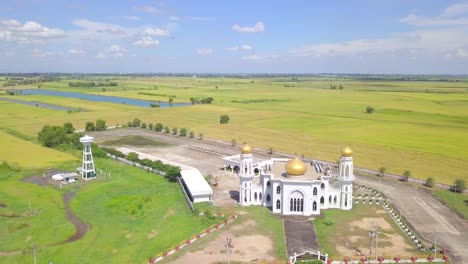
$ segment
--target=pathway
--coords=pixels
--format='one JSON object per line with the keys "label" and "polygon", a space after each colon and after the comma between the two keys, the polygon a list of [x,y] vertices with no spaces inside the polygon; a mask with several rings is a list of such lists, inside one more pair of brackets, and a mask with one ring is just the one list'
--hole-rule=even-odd
{"label": "pathway", "polygon": [[316,237],[315,229],[311,220],[309,220],[303,217],[295,217],[283,216],[283,223],[286,243],[287,251],[287,256],[293,256],[295,253],[300,254],[306,251],[316,252],[319,250],[319,246],[317,242]]}

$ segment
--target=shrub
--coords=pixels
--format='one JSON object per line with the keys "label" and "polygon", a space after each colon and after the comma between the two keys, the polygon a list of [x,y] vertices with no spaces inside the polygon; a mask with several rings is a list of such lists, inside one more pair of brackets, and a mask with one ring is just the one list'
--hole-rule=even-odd
{"label": "shrub", "polygon": [[127,123],[127,127],[133,127],[133,125],[132,121],[128,121]]}
{"label": "shrub", "polygon": [[137,153],[133,152],[131,152],[127,154],[126,159],[133,162],[137,162],[139,161],[139,157]]}
{"label": "shrub", "polygon": [[167,126],[164,127],[164,132],[166,133],[170,133],[170,128]]}
{"label": "shrub", "polygon": [[141,125],[141,128],[146,129],[147,127],[146,123],[143,122]]}
{"label": "shrub", "polygon": [[161,132],[163,129],[163,124],[159,123],[156,123],[154,127],[154,130],[157,132]]}
{"label": "shrub", "polygon": [[185,137],[186,135],[187,137],[187,132],[188,132],[187,128],[181,128],[179,132],[179,136]]}
{"label": "shrub", "polygon": [[96,129],[95,130],[95,126],[94,122],[87,122],[85,126],[85,131],[95,131]]}
{"label": "shrub", "polygon": [[151,130],[153,130],[153,124],[151,123],[148,124],[148,129]]}
{"label": "shrub", "polygon": [[141,120],[137,118],[134,118],[132,123],[133,127],[140,127],[141,123]]}
{"label": "shrub", "polygon": [[369,106],[366,108],[366,112],[370,114],[372,114],[375,110],[373,107]]}
{"label": "shrub", "polygon": [[457,192],[458,193],[463,193],[466,188],[465,184],[465,180],[463,179],[457,179],[454,181],[453,188],[452,186],[453,191]]}
{"label": "shrub", "polygon": [[178,129],[177,128],[173,128],[172,130],[172,134],[177,135]]}
{"label": "shrub", "polygon": [[75,130],[75,128],[74,128],[72,123],[70,122],[66,122],[68,123],[64,123],[63,127],[64,127],[66,134],[72,134]]}
{"label": "shrub", "polygon": [[198,135],[200,140],[202,140],[204,136],[203,133],[199,133]]}
{"label": "shrub", "polygon": [[102,131],[106,129],[107,128],[106,123],[104,120],[100,119],[99,118],[96,122],[96,125],[95,130],[98,131]]}
{"label": "shrub", "polygon": [[428,177],[425,184],[427,187],[432,188],[435,184],[435,182],[433,178],[432,177]]}
{"label": "shrub", "polygon": [[189,134],[189,138],[194,138],[195,133],[192,131],[190,131]]}
{"label": "shrub", "polygon": [[228,115],[224,114],[220,116],[220,122],[221,124],[225,124],[229,122],[230,118]]}

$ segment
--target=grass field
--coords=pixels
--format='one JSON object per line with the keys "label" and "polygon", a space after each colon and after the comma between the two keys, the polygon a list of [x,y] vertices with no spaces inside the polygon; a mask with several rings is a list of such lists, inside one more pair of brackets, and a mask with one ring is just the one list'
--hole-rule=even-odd
{"label": "grass field", "polygon": [[[152,109],[105,103],[85,102],[81,100],[48,96],[21,96],[22,100],[34,100],[76,108],[81,107],[88,112],[69,113],[0,102],[0,126],[11,128],[25,134],[34,134],[46,123],[62,123],[70,120],[78,127],[83,127],[86,122],[102,118],[110,125],[123,124],[136,117],[147,123],[160,122],[171,127],[186,127],[205,136],[229,141],[234,138],[239,142],[248,142],[254,146],[292,153],[333,161],[337,159],[341,148],[348,145],[353,148],[356,166],[374,169],[384,166],[389,173],[401,174],[405,170],[410,169],[413,176],[422,179],[432,176],[440,183],[452,184],[455,178],[467,178],[464,168],[468,165],[468,141],[464,139],[468,131],[468,82],[464,80],[457,82],[378,80],[374,81],[339,78],[300,78],[301,82],[294,82],[289,78],[214,78],[162,77],[88,77],[92,80],[111,80],[120,83],[115,87],[72,88],[68,86],[69,80],[44,83],[41,89],[53,89],[154,100],[168,101],[169,96],[174,96],[174,102],[188,102],[190,97],[212,97],[216,100],[211,105],[199,105],[187,107]],[[225,113],[232,119],[225,125],[219,124],[219,116]],[[331,90],[329,84],[342,84],[345,90]],[[365,113],[366,106],[372,106],[377,110],[372,114]]]}
{"label": "grass field", "polygon": [[[0,263],[32,263],[32,257],[28,248],[32,243],[36,244],[38,263],[48,263],[52,260],[56,263],[141,263],[150,256],[159,253],[192,236],[219,221],[202,216],[194,216],[188,207],[179,186],[157,175],[150,173],[106,159],[95,159],[96,167],[112,174],[112,179],[94,181],[84,185],[70,185],[61,189],[24,182],[22,178],[32,175],[42,175],[40,168],[53,166],[60,169],[71,170],[79,166],[79,160],[73,156],[42,147],[32,142],[2,133],[2,144],[12,141],[15,145],[9,146],[8,151],[14,151],[16,146],[32,149],[32,154],[19,154],[13,157],[8,152],[8,162],[22,165],[21,170],[12,170],[2,165],[0,169],[0,248]],[[66,219],[62,195],[71,191],[77,192],[71,202],[70,207],[78,217],[90,225],[90,229],[83,238],[75,242],[51,246],[65,240],[74,234],[76,228]],[[3,257],[4,252],[14,250],[27,252]],[[33,154],[40,156],[34,162],[23,159]],[[29,202],[35,213],[29,217]],[[2,161],[7,157],[2,155]],[[54,163],[48,162],[55,159]]]}
{"label": "grass field", "polygon": [[163,147],[167,147],[172,146],[172,145],[166,142],[159,141],[150,139],[146,137],[145,137],[137,135],[133,136],[125,136],[117,139],[104,141],[100,144],[107,146],[113,146],[111,145],[118,146],[126,145],[135,146],[142,146]]}
{"label": "grass field", "polygon": [[461,194],[459,193],[455,193],[447,190],[437,189],[436,189],[432,191],[436,196],[442,200],[446,204],[450,207],[456,211],[466,219],[468,219],[468,194],[466,193]]}

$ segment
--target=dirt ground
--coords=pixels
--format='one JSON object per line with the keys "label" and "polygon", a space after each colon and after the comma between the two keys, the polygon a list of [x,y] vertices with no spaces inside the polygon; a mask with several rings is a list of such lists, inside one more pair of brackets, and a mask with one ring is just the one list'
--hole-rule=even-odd
{"label": "dirt ground", "polygon": [[[393,256],[395,252],[403,256],[410,256],[414,254],[414,248],[400,235],[395,233],[392,226],[382,217],[378,217],[379,214],[385,214],[386,212],[378,209],[376,217],[365,217],[360,220],[347,223],[351,231],[362,230],[362,233],[366,233],[365,231],[369,230],[371,223],[375,223],[378,228],[377,230],[378,234],[377,238],[378,240],[378,254],[385,256],[389,255]],[[350,236],[348,239],[347,246],[337,244],[336,247],[337,252],[342,256],[361,256],[370,254],[369,247],[369,238],[366,236]]]}
{"label": "dirt ground", "polygon": [[178,263],[182,264],[189,263],[214,263],[227,262],[228,258],[227,252],[225,244],[226,238],[231,238],[232,244],[230,260],[234,262],[242,262],[257,263],[270,262],[274,261],[271,251],[273,250],[273,243],[269,237],[249,232],[245,234],[246,230],[256,226],[256,224],[252,219],[244,223],[236,225],[227,230],[222,231],[216,234],[210,234],[216,237],[205,246],[202,249],[191,252],[187,250],[179,257],[175,260],[174,260],[169,263]]}

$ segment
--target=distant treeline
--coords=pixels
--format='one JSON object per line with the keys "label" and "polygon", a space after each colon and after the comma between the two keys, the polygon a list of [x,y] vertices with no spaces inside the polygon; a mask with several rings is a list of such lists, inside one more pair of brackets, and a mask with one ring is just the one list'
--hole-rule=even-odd
{"label": "distant treeline", "polygon": [[88,87],[105,86],[118,86],[118,83],[116,82],[110,82],[106,83],[98,82],[100,83],[90,82],[70,82],[68,83],[69,87]]}
{"label": "distant treeline", "polygon": [[161,94],[155,93],[142,92],[138,92],[138,94],[152,96],[167,97],[172,98],[176,98],[176,95]]}
{"label": "distant treeline", "polygon": [[199,98],[195,97],[191,97],[190,100],[192,104],[211,104],[214,100],[214,98],[213,97]]}
{"label": "distant treeline", "polygon": [[43,76],[39,78],[34,78],[14,77],[6,77],[3,86],[7,86],[26,85],[35,84],[45,82],[51,82],[59,80],[57,79],[59,78]]}
{"label": "distant treeline", "polygon": [[245,103],[243,104],[254,103],[271,102],[276,102],[291,101],[287,99],[254,99],[250,100],[243,100],[241,101],[237,100],[233,100],[229,102],[238,103]]}

